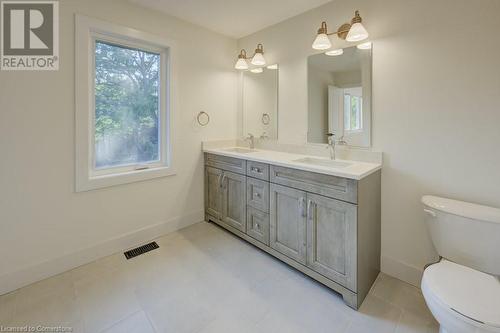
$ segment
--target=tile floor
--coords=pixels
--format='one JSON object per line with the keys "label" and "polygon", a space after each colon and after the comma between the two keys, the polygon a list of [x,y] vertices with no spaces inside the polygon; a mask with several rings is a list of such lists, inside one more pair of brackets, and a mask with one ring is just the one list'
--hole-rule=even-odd
{"label": "tile floor", "polygon": [[148,333],[173,332],[177,333],[240,332],[331,332],[438,332],[438,326],[427,309],[420,291],[416,288],[382,273],[358,312],[346,306],[339,295],[213,224],[202,222],[158,239],[159,249],[129,260],[120,253],[96,261],[48,279],[36,283],[0,297],[0,323],[3,327],[33,325],[73,327],[73,332],[100,333]]}

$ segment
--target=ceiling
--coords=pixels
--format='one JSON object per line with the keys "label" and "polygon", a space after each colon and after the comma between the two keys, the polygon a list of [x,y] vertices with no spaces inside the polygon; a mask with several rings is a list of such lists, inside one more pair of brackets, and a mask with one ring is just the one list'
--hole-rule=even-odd
{"label": "ceiling", "polygon": [[230,37],[237,38],[243,37],[324,4],[332,0],[212,0],[128,0],[131,2],[142,6],[161,11],[184,20]]}

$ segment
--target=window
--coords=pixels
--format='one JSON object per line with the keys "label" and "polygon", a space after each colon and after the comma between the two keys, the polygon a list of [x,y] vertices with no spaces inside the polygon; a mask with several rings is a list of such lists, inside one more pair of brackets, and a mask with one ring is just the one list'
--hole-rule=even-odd
{"label": "window", "polygon": [[361,87],[354,88],[346,88],[344,91],[344,131],[360,131],[363,129],[362,118],[363,113],[362,110],[362,94]]}
{"label": "window", "polygon": [[171,150],[170,120],[171,112],[169,67],[171,50],[168,42],[158,37],[124,27],[118,26],[81,16],[77,16],[76,35],[76,138],[77,162],[76,183],[77,191],[87,190],[170,175],[174,173],[172,165]]}
{"label": "window", "polygon": [[160,58],[159,54],[112,44],[97,40],[95,44],[95,81],[94,154],[95,170],[101,170],[118,166],[137,165],[146,165],[160,160],[159,119]]}

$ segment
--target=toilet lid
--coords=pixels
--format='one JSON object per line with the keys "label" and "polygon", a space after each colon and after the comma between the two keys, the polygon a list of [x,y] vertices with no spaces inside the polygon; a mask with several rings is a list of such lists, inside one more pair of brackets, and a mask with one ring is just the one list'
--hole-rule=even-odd
{"label": "toilet lid", "polygon": [[424,271],[424,276],[426,287],[430,289],[434,296],[451,309],[466,317],[483,323],[489,326],[500,327],[500,278],[451,262],[447,260],[443,260],[440,262],[430,266]]}

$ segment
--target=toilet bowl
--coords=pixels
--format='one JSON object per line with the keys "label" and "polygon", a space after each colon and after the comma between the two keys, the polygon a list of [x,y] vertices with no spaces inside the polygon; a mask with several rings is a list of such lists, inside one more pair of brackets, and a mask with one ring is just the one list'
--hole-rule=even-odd
{"label": "toilet bowl", "polygon": [[439,323],[441,333],[450,333],[489,332],[500,333],[500,209],[493,208],[434,196],[423,196],[422,201],[426,215],[426,222],[434,245],[438,253],[443,258],[437,263],[429,266],[425,269],[422,279],[421,288],[426,302],[431,312]]}

